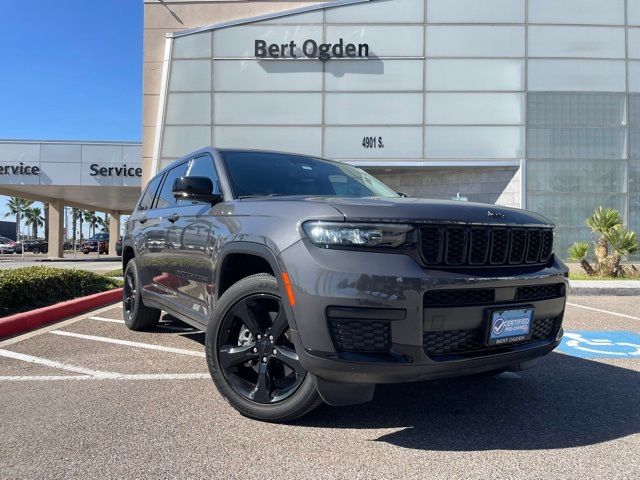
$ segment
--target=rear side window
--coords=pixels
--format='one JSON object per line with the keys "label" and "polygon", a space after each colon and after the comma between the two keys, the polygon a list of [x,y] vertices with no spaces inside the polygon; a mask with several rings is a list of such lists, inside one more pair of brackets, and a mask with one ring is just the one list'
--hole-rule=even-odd
{"label": "rear side window", "polygon": [[153,203],[154,198],[159,185],[163,175],[158,175],[151,180],[148,185],[138,204],[137,210],[146,210],[150,209]]}
{"label": "rear side window", "polygon": [[185,176],[188,165],[188,162],[184,162],[169,170],[166,175],[156,202],[156,208],[160,209],[169,208],[177,204],[176,200],[172,193],[173,185],[176,179],[180,177]]}

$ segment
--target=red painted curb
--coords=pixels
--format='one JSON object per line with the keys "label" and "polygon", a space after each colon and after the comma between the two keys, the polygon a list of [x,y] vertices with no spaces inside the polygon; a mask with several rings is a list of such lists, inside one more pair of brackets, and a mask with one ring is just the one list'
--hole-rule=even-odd
{"label": "red painted curb", "polygon": [[0,340],[31,331],[56,322],[94,309],[115,302],[120,301],[122,297],[122,287],[111,290],[62,302],[49,306],[0,318]]}

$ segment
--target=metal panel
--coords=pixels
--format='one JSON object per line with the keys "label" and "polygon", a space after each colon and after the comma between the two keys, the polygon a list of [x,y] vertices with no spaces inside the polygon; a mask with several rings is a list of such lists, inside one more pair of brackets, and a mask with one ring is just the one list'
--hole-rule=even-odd
{"label": "metal panel", "polygon": [[449,127],[431,126],[426,128],[426,156],[433,158],[520,158],[524,156],[524,127]]}
{"label": "metal panel", "polygon": [[495,91],[506,90],[517,91],[524,90],[525,80],[525,60],[515,59],[428,59],[426,63],[426,88],[430,91],[452,91],[456,90],[477,91]]}
{"label": "metal panel", "polygon": [[311,124],[320,125],[322,121],[322,95],[318,93],[218,93],[214,95],[215,112],[213,121],[217,125],[270,124],[281,125],[298,125]]}
{"label": "metal panel", "polygon": [[325,98],[325,124],[376,124],[380,125],[407,124],[422,124],[423,116],[422,93],[326,93]]}
{"label": "metal panel", "polygon": [[366,127],[325,127],[324,154],[329,158],[409,158],[422,158],[422,127],[399,127],[370,126]]}
{"label": "metal panel", "polygon": [[427,20],[431,23],[520,23],[524,22],[525,12],[525,0],[429,0],[427,3]]}

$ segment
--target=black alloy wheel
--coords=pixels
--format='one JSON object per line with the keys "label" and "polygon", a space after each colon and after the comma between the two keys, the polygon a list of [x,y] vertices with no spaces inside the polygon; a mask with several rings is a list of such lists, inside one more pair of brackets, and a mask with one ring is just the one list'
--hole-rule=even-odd
{"label": "black alloy wheel", "polygon": [[137,267],[135,259],[131,259],[126,265],[124,273],[124,283],[122,292],[123,308],[123,316],[127,327],[132,330],[138,331],[150,329],[157,325],[160,317],[160,310],[144,305],[141,293],[141,283],[139,279]]}
{"label": "black alloy wheel", "polygon": [[137,295],[137,289],[136,280],[133,269],[129,268],[125,273],[125,276],[123,290],[123,304],[125,315],[130,322],[136,311]]}
{"label": "black alloy wheel", "polygon": [[286,312],[279,297],[268,293],[255,293],[240,299],[227,311],[222,320],[218,332],[217,352],[220,370],[234,391],[246,400],[264,405],[280,403],[295,393],[303,382],[307,373],[300,363],[291,338]]}

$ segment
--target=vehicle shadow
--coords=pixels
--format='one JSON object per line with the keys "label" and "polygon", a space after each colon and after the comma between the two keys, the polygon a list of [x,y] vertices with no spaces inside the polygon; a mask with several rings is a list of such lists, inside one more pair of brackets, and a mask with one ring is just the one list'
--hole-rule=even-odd
{"label": "vehicle shadow", "polygon": [[640,432],[640,372],[556,353],[552,353],[541,361],[538,367],[526,372],[506,373],[494,378],[479,378],[469,377],[440,381],[378,386],[373,402],[360,406],[337,408],[324,406],[297,421],[296,425],[308,427],[371,429],[400,427],[400,430],[380,436],[376,441],[389,443],[403,448],[443,451],[524,450],[556,449],[595,444]]}
{"label": "vehicle shadow", "polygon": [[205,333],[202,331],[197,329],[169,314],[163,314],[159,322],[156,326],[149,330],[150,333],[167,334],[176,334],[180,336],[196,342],[202,345],[205,343]]}

